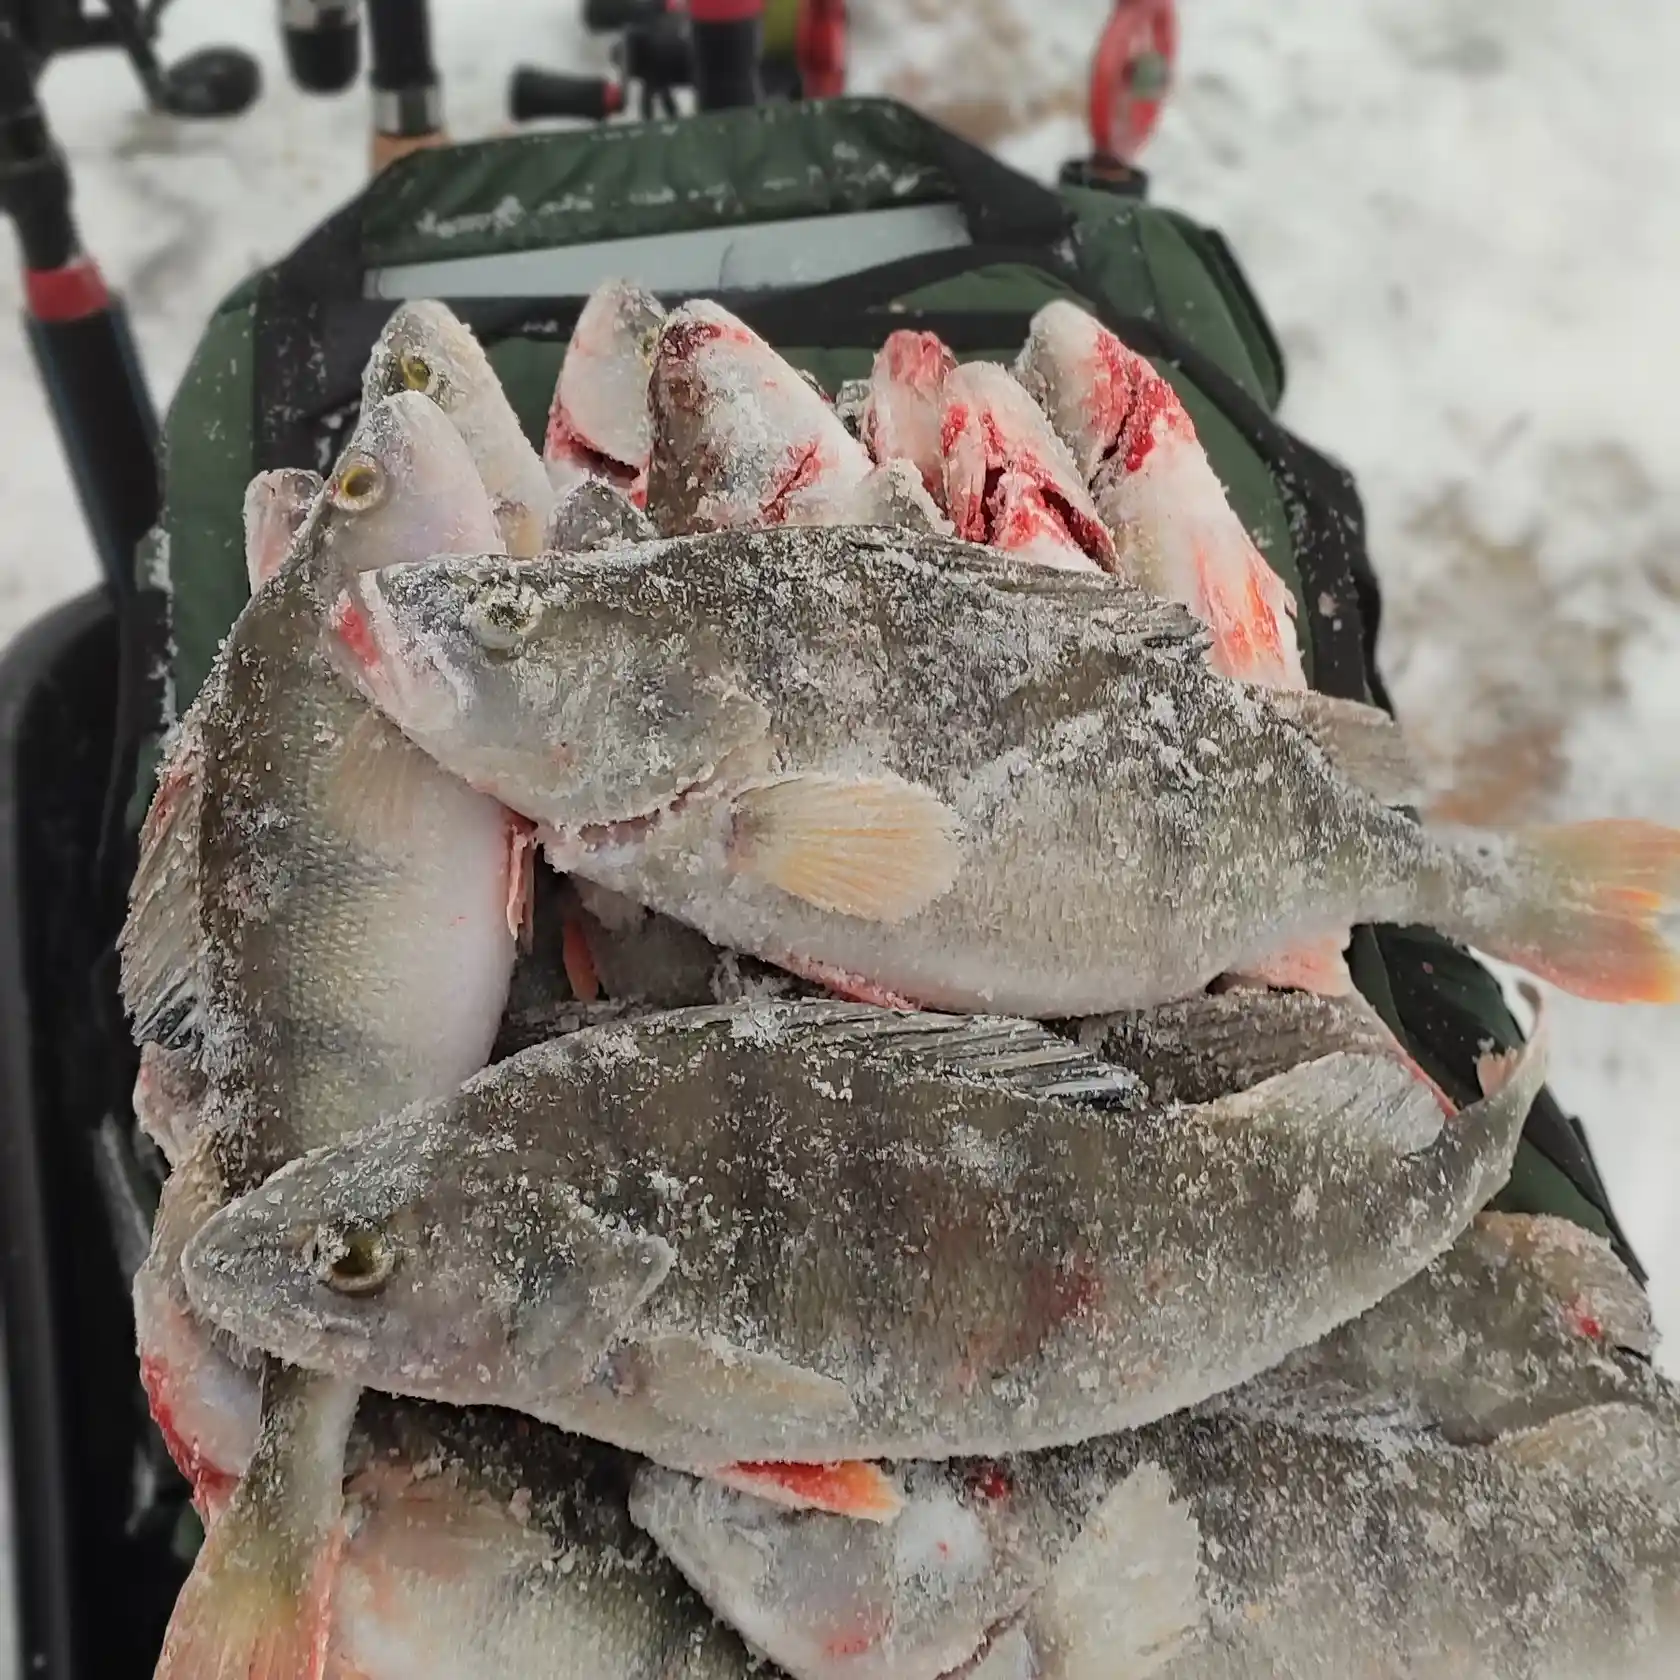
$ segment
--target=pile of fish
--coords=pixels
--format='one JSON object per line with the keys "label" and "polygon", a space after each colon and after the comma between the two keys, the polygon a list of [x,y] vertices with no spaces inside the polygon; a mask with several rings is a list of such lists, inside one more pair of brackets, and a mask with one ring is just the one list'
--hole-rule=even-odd
{"label": "pile of fish", "polygon": [[1680,888],[1680,833],[1610,821],[1504,836],[1430,829],[1404,808],[1415,779],[1390,719],[1305,689],[1287,592],[1232,512],[1170,384],[1071,302],[1041,312],[1014,367],[959,363],[929,334],[893,333],[868,378],[829,397],[725,309],[607,283],[586,305],[564,360],[542,456],[527,442],[479,344],[441,304],[399,306],[369,360],[360,423],[330,474],[264,473],[245,495],[251,597],[165,755],[123,937],[124,993],[143,1052],[136,1116],[171,1165],[134,1304],[147,1395],[207,1527],[157,1672],[238,1680],[669,1680],[779,1668],[799,1680],[1629,1675],[1680,1639],[1680,1438],[1641,1293],[1604,1243],[1558,1221],[1488,1214],[1543,1076],[1545,1033],[1481,1064],[1482,1098],[1458,1110],[1352,990],[1340,953],[1357,921],[1421,921],[1601,1000],[1674,997],[1680,960],[1661,929]]}

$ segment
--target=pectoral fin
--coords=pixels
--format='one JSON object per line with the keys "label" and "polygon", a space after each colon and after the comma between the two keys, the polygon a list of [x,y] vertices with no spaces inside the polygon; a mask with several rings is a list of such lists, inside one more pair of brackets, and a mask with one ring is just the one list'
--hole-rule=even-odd
{"label": "pectoral fin", "polygon": [[851,779],[826,775],[800,775],[745,790],[734,802],[733,858],[738,869],[824,910],[881,923],[901,923],[950,889],[960,864],[957,814],[930,790],[899,778]]}
{"label": "pectoral fin", "polygon": [[827,1512],[866,1521],[889,1522],[898,1515],[903,1506],[903,1494],[895,1480],[877,1466],[864,1460],[818,1463],[765,1461],[737,1463],[711,1473],[711,1479],[784,1508]]}

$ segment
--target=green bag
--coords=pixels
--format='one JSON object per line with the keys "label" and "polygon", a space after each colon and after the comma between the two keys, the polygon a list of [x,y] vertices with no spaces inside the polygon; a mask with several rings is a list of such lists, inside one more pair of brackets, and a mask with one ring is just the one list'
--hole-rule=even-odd
{"label": "green bag", "polygon": [[[1055,296],[1077,299],[1150,359],[1177,388],[1238,514],[1302,606],[1298,622],[1308,680],[1325,692],[1387,705],[1374,662],[1379,599],[1364,551],[1362,507],[1349,475],[1275,422],[1285,376],[1278,344],[1219,235],[1138,196],[1074,184],[1051,191],[895,102],[850,98],[817,104],[775,104],[663,122],[514,137],[413,155],[384,173],[285,259],[238,288],[212,317],[178,391],[166,425],[164,514],[143,578],[168,598],[159,723],[191,702],[246,595],[240,492],[257,470],[291,465],[327,470],[356,419],[362,365],[395,299],[440,296],[476,329],[532,441],[540,441],[564,348],[584,298],[603,277],[627,274],[671,299],[706,294],[728,305],[828,388],[865,373],[883,338],[901,326],[937,331],[961,358],[1013,359],[1035,311]],[[1361,930],[1351,954],[1357,982],[1448,1091],[1473,1098],[1476,1050],[1521,1036],[1492,979],[1461,950],[1423,930]],[[1620,1241],[1582,1133],[1544,1098],[1504,1205],[1565,1214]],[[147,755],[133,815],[137,822],[151,783]],[[1451,973],[1452,1007],[1443,1007],[1440,976]]]}

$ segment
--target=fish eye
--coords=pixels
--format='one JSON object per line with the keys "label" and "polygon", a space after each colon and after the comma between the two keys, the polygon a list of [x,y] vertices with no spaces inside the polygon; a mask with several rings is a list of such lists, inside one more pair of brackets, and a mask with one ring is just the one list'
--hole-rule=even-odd
{"label": "fish eye", "polygon": [[523,581],[488,587],[468,604],[463,614],[463,626],[482,648],[492,653],[516,650],[534,631],[542,617],[543,602],[536,590]]}
{"label": "fish eye", "polygon": [[336,1293],[355,1297],[376,1295],[390,1279],[396,1264],[396,1247],[381,1231],[370,1227],[320,1226],[310,1243],[310,1256],[317,1278]]}
{"label": "fish eye", "polygon": [[330,499],[334,505],[346,511],[358,513],[371,510],[383,500],[387,486],[386,473],[379,463],[366,456],[358,456],[345,464],[335,477],[330,488]]}
{"label": "fish eye", "polygon": [[415,352],[404,352],[399,359],[399,372],[407,389],[430,394],[435,381],[435,371],[428,360]]}

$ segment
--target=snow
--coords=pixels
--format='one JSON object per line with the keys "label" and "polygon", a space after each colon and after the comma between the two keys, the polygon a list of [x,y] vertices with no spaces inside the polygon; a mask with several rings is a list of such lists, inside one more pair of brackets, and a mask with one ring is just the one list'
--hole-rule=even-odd
{"label": "snow", "polygon": [[[1669,82],[1680,51],[1680,10],[1648,0],[1606,11],[1570,0],[1300,0],[1286,8],[1236,0],[1183,0],[1182,81],[1147,159],[1156,194],[1226,231],[1278,326],[1293,366],[1286,418],[1358,471],[1387,602],[1383,655],[1404,719],[1460,816],[1507,821],[1626,814],[1680,821],[1680,476],[1668,444],[1680,429],[1680,369],[1670,301],[1680,260],[1680,115]],[[76,168],[79,211],[91,245],[128,298],[155,393],[172,389],[208,311],[257,262],[276,256],[360,184],[366,164],[365,94],[320,103],[294,92],[279,65],[272,6],[179,0],[168,17],[166,56],[216,38],[259,49],[270,77],[263,101],[243,120],[199,129],[145,117],[129,70],[111,53],[60,62],[46,76],[45,101]],[[1084,65],[1110,0],[858,0],[858,87],[906,86],[1018,162],[1046,171],[1080,148]],[[1670,1214],[1680,1170],[1680,1129],[1670,1123],[1680,1059],[1676,1011],[1595,1006],[1558,998],[1554,1004],[1555,1089],[1587,1122],[1622,1218],[1651,1271],[1658,1323],[1680,1331],[1680,1250]],[[0,328],[0,485],[10,537],[0,552],[0,636],[94,580],[94,566],[20,335]],[[560,0],[501,0],[497,49],[485,51],[482,5],[434,0],[436,44],[457,132],[479,134],[501,124],[506,76],[517,59],[573,67],[600,59]],[[15,321],[20,292],[8,264],[0,275],[0,315]]]}

